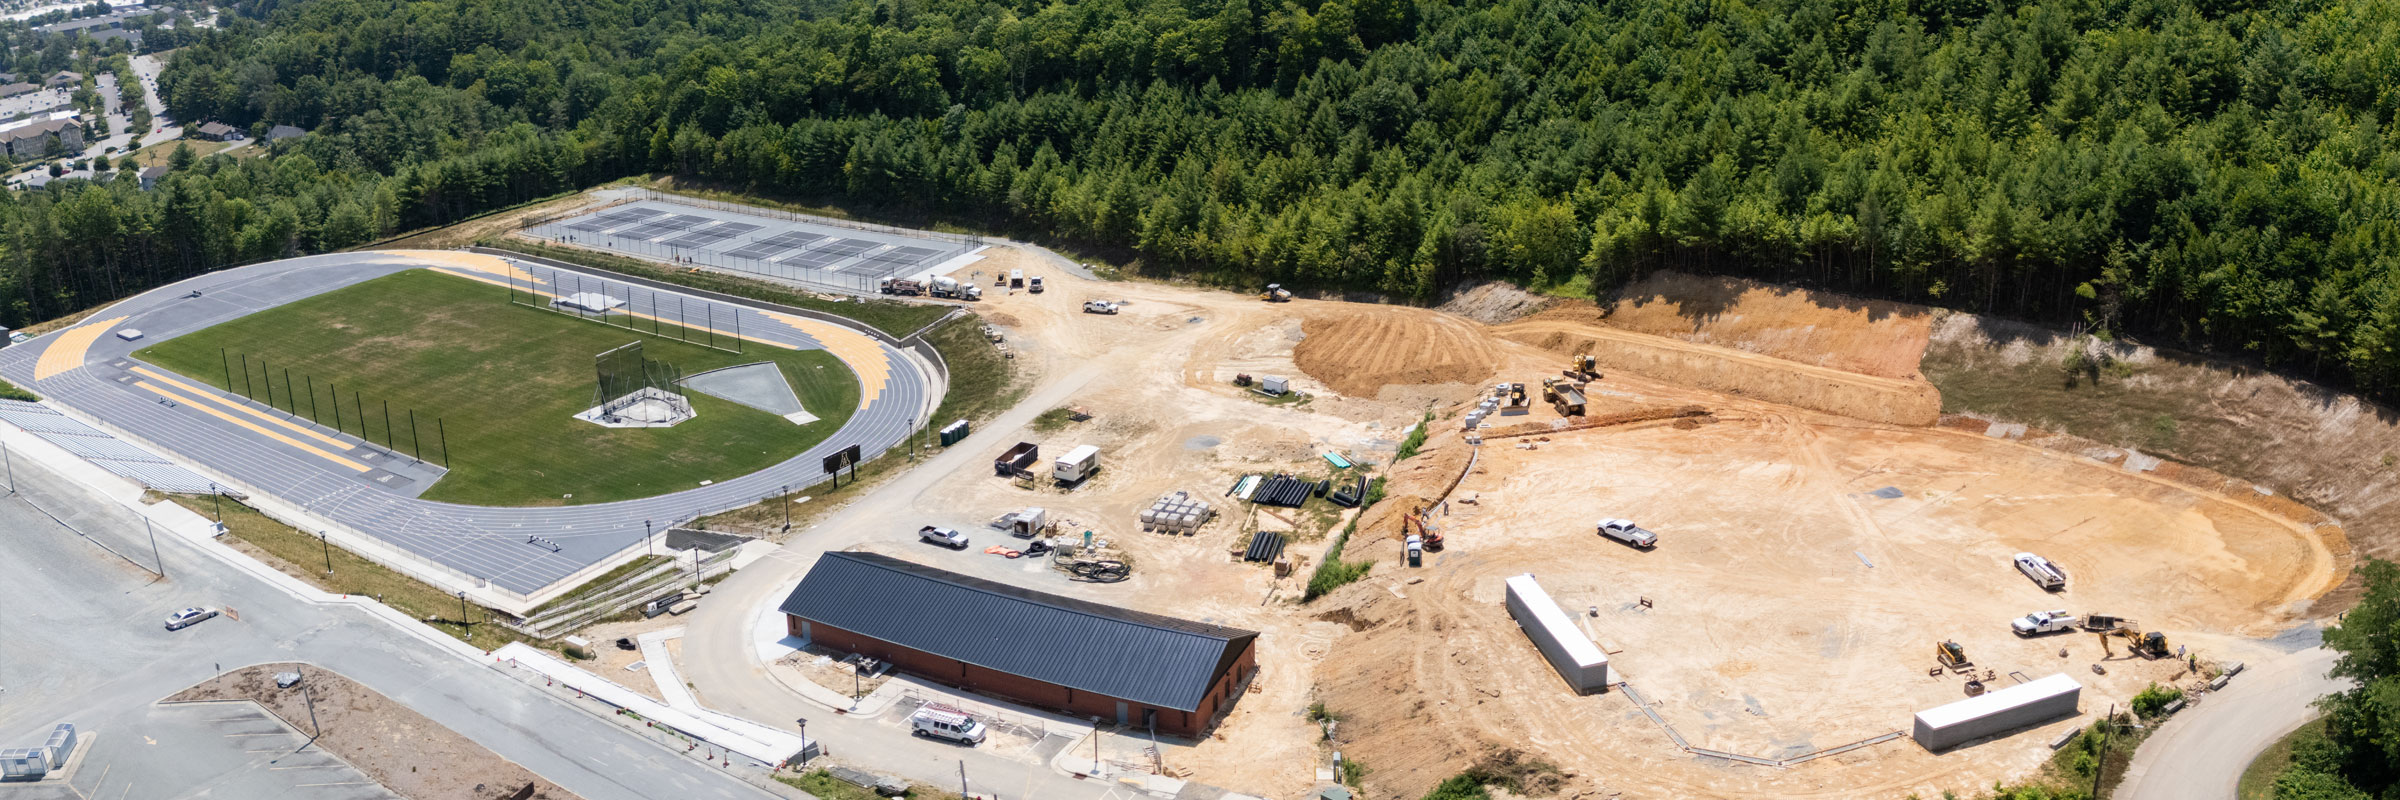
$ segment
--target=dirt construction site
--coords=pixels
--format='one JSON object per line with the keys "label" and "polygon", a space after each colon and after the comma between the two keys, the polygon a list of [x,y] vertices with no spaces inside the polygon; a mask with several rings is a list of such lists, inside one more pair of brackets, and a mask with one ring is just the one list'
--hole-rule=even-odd
{"label": "dirt construction site", "polygon": [[[1259,297],[1165,285],[1076,279],[1029,253],[998,247],[954,277],[983,283],[1014,268],[1049,279],[1047,293],[991,290],[976,307],[1030,374],[1083,381],[1065,403],[1087,418],[1031,435],[1046,456],[1091,443],[1107,455],[1100,476],[1070,490],[982,474],[946,476],[932,492],[948,523],[966,527],[1026,506],[1043,506],[1071,534],[1089,530],[1132,569],[1121,583],[1084,582],[1026,559],[934,549],[900,537],[871,547],[925,563],[1142,610],[1260,630],[1259,677],[1202,741],[1102,740],[1107,758],[1257,795],[1291,798],[1324,784],[1332,750],[1364,767],[1364,796],[1409,800],[1470,767],[1539,768],[1535,787],[1562,797],[1935,797],[2029,774],[2052,755],[2048,743],[2154,683],[2202,687],[2212,667],[2276,653],[2270,638],[2311,619],[2310,605],[2350,571],[2342,531],[2288,501],[2176,483],[2139,454],[2046,448],[2004,425],[1941,424],[1939,393],[1914,371],[1932,323],[1923,312],[1722,281],[1657,279],[1614,308],[1507,300],[1499,317],[1469,301],[1440,310]],[[1907,738],[1912,713],[1967,697],[1969,677],[1997,689],[2063,672],[2083,684],[2080,715],[1935,753]],[[1504,580],[1531,572],[1609,659],[1616,690],[1579,696],[1560,678],[1503,607]],[[1387,478],[1384,501],[1359,513],[1312,498],[1300,509],[1258,508],[1224,495],[1245,474],[1347,479],[1362,468]],[[2168,637],[2169,657],[2145,658],[2086,631],[2021,639],[2010,620],[2053,609],[2126,618]],[[1215,505],[1218,518],[1191,534],[1143,531],[1135,515],[1173,491]],[[1374,562],[1364,579],[1303,603],[1308,576],[1355,513],[1343,559]],[[1561,415],[1539,394],[1580,353],[1597,362],[1583,415]],[[1533,397],[1524,413],[1492,415],[1471,432],[1463,419],[1497,382],[1525,383]],[[1445,544],[1412,568],[1403,556],[1404,515],[1420,507]],[[2045,555],[2069,576],[2064,591],[2044,591],[2011,566],[2016,552]],[[1244,545],[1265,532],[1289,537],[1289,572],[1240,559]],[[1627,517],[1660,536],[1647,551],[1595,535],[1596,521]],[[1394,463],[1400,441],[1430,411],[1429,433],[1417,455]],[[1287,377],[1296,395],[1269,398],[1235,379]],[[1974,667],[1937,670],[1936,645],[1956,641]],[[1318,702],[1339,721],[1330,740],[1305,711]],[[1119,314],[1083,314],[1085,300],[1119,302]],[[1876,743],[1802,762],[1793,760],[1869,739]],[[1326,452],[1362,466],[1337,472]]]}

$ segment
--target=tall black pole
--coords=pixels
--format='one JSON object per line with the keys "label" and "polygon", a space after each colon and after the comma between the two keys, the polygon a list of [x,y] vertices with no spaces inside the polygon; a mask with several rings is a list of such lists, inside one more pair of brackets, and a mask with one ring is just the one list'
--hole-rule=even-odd
{"label": "tall black pole", "polygon": [[791,502],[788,483],[782,487],[781,499],[782,497],[782,508],[784,517],[783,526],[783,530],[788,532],[791,523],[789,514]]}
{"label": "tall black pole", "polygon": [[232,391],[231,380],[231,366],[230,356],[226,348],[220,348],[222,366],[224,369],[226,387],[227,391]]}
{"label": "tall black pole", "polygon": [[211,483],[210,488],[215,508],[215,521],[222,522],[222,491],[215,485]]}
{"label": "tall black pole", "polygon": [[313,385],[313,375],[305,377],[311,400],[311,415],[312,421],[321,424],[321,416],[320,416]]}
{"label": "tall black pole", "polygon": [[393,433],[389,414],[388,399],[382,401],[384,422],[386,422],[386,439],[387,449],[393,449]]}
{"label": "tall black pole", "polygon": [[336,410],[336,426],[337,432],[347,433],[344,425],[344,421],[339,409],[338,384],[329,383],[329,392]]}
{"label": "tall black pole", "polygon": [[421,444],[416,421],[414,417],[413,408],[408,410],[408,417],[411,424],[412,440],[412,454],[417,460],[422,461]]}
{"label": "tall black pole", "polygon": [[471,622],[469,618],[465,590],[459,590],[457,594],[461,602],[461,612],[460,623],[463,629],[467,629],[467,636],[471,641]]}
{"label": "tall black pole", "polygon": [[652,535],[653,520],[645,520],[645,541],[648,548],[648,552],[650,556],[655,557],[655,541]]}
{"label": "tall black pole", "polygon": [[268,396],[265,403],[272,409],[276,409],[273,392],[274,387],[272,382],[273,372],[270,364],[262,358],[260,362],[261,370],[260,374],[266,385]]}
{"label": "tall black pole", "polygon": [[326,573],[329,575],[333,574],[333,568],[330,562],[330,553],[329,542],[326,532],[321,529],[320,534],[321,546],[323,550],[326,567]]}
{"label": "tall black pole", "polygon": [[242,359],[244,378],[244,384],[243,393],[245,397],[255,399],[254,392],[251,386],[250,373],[248,369],[248,358],[246,352]]}
{"label": "tall black pole", "polygon": [[296,400],[293,395],[290,372],[287,366],[283,371],[284,376],[286,379],[286,405],[290,408],[287,412],[287,418],[291,416],[296,416]]}
{"label": "tall black pole", "polygon": [[440,440],[444,467],[448,468],[452,465],[446,442],[446,430],[443,424],[442,418],[437,417],[437,438]]}
{"label": "tall black pole", "polygon": [[353,416],[361,421],[361,430],[359,437],[365,442],[372,443],[368,437],[368,430],[366,426],[366,419],[363,413],[363,403],[360,393],[354,392],[353,397],[354,403]]}
{"label": "tall black pole", "polygon": [[163,560],[160,556],[157,546],[154,527],[146,516],[144,519],[146,532],[148,533],[150,542],[153,548],[154,562],[157,567],[157,572],[161,578],[165,577],[163,565]]}

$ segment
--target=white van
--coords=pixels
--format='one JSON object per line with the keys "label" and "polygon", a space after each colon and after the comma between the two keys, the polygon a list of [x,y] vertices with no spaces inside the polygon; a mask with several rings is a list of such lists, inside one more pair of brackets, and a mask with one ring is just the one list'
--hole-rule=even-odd
{"label": "white van", "polygon": [[916,711],[910,718],[912,733],[916,735],[949,740],[970,746],[982,743],[986,739],[987,727],[959,709],[939,704],[929,704]]}

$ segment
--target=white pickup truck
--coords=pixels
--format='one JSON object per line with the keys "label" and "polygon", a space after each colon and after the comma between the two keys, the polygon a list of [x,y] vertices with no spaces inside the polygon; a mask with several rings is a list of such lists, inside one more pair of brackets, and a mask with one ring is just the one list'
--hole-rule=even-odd
{"label": "white pickup truck", "polygon": [[2011,621],[2012,630],[2018,635],[2028,637],[2043,634],[2073,630],[2079,623],[2079,619],[2062,610],[2051,610],[2032,613]]}
{"label": "white pickup truck", "polygon": [[1083,303],[1083,312],[1088,313],[1113,315],[1118,313],[1120,307],[1115,302],[1093,300]]}
{"label": "white pickup truck", "polygon": [[2043,589],[2049,591],[2060,591],[2065,589],[2067,578],[2062,568],[2042,556],[2028,552],[2021,552],[2014,555],[2012,560],[2015,568]]}
{"label": "white pickup truck", "polygon": [[952,529],[933,526],[925,526],[920,529],[920,538],[923,542],[945,546],[958,550],[965,550],[969,545],[969,538],[962,532]]}
{"label": "white pickup truck", "polygon": [[1658,538],[1655,533],[1642,528],[1629,520],[1618,518],[1604,519],[1598,523],[1598,530],[1600,534],[1644,550],[1655,548]]}

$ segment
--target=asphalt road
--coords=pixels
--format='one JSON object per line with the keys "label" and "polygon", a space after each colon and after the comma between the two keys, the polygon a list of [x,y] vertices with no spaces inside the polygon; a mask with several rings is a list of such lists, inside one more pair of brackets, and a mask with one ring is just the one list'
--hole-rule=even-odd
{"label": "asphalt road", "polygon": [[[959,470],[989,470],[990,446],[952,447],[879,486],[790,540],[772,557],[758,561],[717,585],[704,603],[687,618],[680,669],[710,708],[760,722],[789,726],[794,719],[808,718],[810,736],[822,738],[837,759],[946,788],[955,786],[962,763],[973,789],[1009,800],[1029,798],[1100,798],[1112,795],[1111,785],[1069,777],[1050,768],[912,736],[900,726],[838,715],[803,698],[766,673],[757,656],[752,627],[763,604],[779,603],[821,554],[871,540],[914,540],[914,518],[933,511],[922,495],[938,481]],[[1063,405],[1102,371],[1088,366],[1048,381],[978,432],[981,442],[1007,441],[1043,410]]]}
{"label": "asphalt road", "polygon": [[[269,768],[267,776],[209,761],[208,730],[193,744],[195,721],[159,709],[153,702],[226,669],[262,662],[296,660],[315,663],[366,685],[590,800],[700,799],[752,800],[772,796],[522,683],[349,606],[308,603],[169,535],[156,539],[167,577],[161,580],[61,526],[28,499],[124,554],[151,561],[143,522],[131,512],[20,457],[12,465],[17,494],[0,498],[0,593],[10,606],[0,623],[0,747],[31,746],[57,722],[73,722],[93,739],[91,773],[77,768],[77,789],[104,789],[106,797],[290,797],[320,800],[361,796],[333,786],[300,788]],[[171,610],[192,605],[231,607],[240,618],[220,617],[178,632],[164,631],[162,621]]]}
{"label": "asphalt road", "polygon": [[2319,715],[2311,703],[2319,697],[2349,688],[2351,682],[2325,677],[2339,654],[2316,646],[2249,669],[2188,712],[2177,715],[2141,746],[2114,795],[2119,800],[2209,800],[2233,797],[2244,769],[2268,746]]}
{"label": "asphalt road", "polygon": [[[290,503],[336,523],[522,596],[528,595],[641,542],[645,533],[704,514],[745,506],[821,479],[824,456],[856,444],[868,458],[905,439],[912,423],[924,414],[929,383],[900,350],[875,339],[875,345],[889,366],[884,388],[821,444],[767,469],[672,494],[618,502],[560,507],[482,507],[425,501],[375,480],[390,472],[406,480],[414,469],[404,441],[398,452],[318,425],[315,429],[347,443],[349,455],[379,467],[375,473],[357,472],[206,412],[197,403],[175,404],[134,385],[140,368],[164,372],[130,357],[133,351],[168,338],[426,263],[385,253],[361,252],[292,259],[224,270],[135,296],[93,314],[92,320],[123,319],[108,330],[140,329],[146,336],[135,343],[101,334],[78,368],[37,380],[37,360],[66,330],[0,350],[0,376],[42,394],[52,406],[79,413],[217,480]],[[739,312],[743,334],[806,349],[822,349],[812,337],[751,307],[721,305],[720,326]],[[265,406],[186,381],[197,390],[259,409]],[[493,303],[507,302],[503,288],[493,286]],[[558,550],[529,542],[529,536],[557,544]],[[692,299],[693,310],[711,301]]]}

